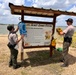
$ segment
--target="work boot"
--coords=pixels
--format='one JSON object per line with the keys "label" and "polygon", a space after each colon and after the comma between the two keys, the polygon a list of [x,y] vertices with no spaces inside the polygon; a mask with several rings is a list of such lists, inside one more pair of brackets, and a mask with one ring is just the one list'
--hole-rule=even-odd
{"label": "work boot", "polygon": [[13,66],[13,69],[16,69],[21,67],[21,65],[19,64],[15,65],[17,66]]}
{"label": "work boot", "polygon": [[60,59],[60,62],[64,62],[64,59]]}
{"label": "work boot", "polygon": [[11,65],[13,64],[9,64],[9,67],[13,66]]}
{"label": "work boot", "polygon": [[66,64],[62,64],[61,67],[68,67],[70,65]]}

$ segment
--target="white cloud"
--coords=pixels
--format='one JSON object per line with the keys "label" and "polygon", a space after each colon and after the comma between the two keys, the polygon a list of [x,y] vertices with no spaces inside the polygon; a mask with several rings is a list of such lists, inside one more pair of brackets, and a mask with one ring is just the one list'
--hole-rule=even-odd
{"label": "white cloud", "polygon": [[47,8],[52,5],[53,5],[58,1],[56,0],[48,0],[50,1],[46,0],[32,0],[33,2],[33,6],[34,6],[38,7],[36,6],[41,7]]}
{"label": "white cloud", "polygon": [[18,5],[24,5],[24,0],[15,0],[15,4]]}
{"label": "white cloud", "polygon": [[0,23],[3,23],[1,22],[6,23],[17,23],[18,22],[17,18],[18,20],[18,16],[14,16],[11,14],[9,6],[8,7],[9,2],[17,5],[23,5],[24,4],[24,0],[1,0],[0,3],[0,17],[1,15],[0,19]]}
{"label": "white cloud", "polygon": [[[66,15],[68,16],[64,15],[60,15],[62,16],[58,16],[57,21],[58,19],[57,25],[60,25],[58,24],[63,25],[64,24],[65,26],[65,20],[69,18],[73,18],[74,22],[74,25],[76,25],[76,16],[70,16]],[[68,10],[70,12],[76,12],[76,5],[73,6],[73,7]]]}
{"label": "white cloud", "polygon": [[76,0],[30,0],[33,1],[33,6],[40,7],[47,8],[60,9],[64,10],[70,6],[71,4],[75,4],[76,2]]}
{"label": "white cloud", "polygon": [[37,0],[34,2],[40,5],[45,6],[53,5],[58,1],[56,0],[48,0],[50,1],[46,0],[41,0],[39,3],[39,0]]}
{"label": "white cloud", "polygon": [[5,9],[10,8],[8,6],[9,2],[14,4],[17,5],[23,5],[24,4],[24,0],[2,0],[2,5],[0,2],[0,8]]}
{"label": "white cloud", "polygon": [[66,0],[65,5],[66,3],[66,5],[70,3],[69,0]]}
{"label": "white cloud", "polygon": [[[32,6],[39,7],[47,8],[58,9],[65,10],[71,6],[71,5],[76,4],[76,0],[27,0],[29,3],[32,2]],[[12,15],[8,6],[9,1],[10,2],[16,5],[24,5],[25,1],[26,0],[0,0],[0,14],[1,18],[0,16],[0,22],[1,22],[5,23],[3,22],[8,23],[18,23],[19,22],[18,18],[20,17],[18,16],[14,16]],[[67,18],[69,17],[67,17],[63,15],[64,16],[59,16],[57,19],[58,26],[60,22],[61,24],[59,25],[64,25],[64,20]],[[76,12],[76,6],[73,7],[67,11],[71,11]],[[34,19],[32,20],[37,20],[39,19],[36,18],[28,17],[27,18],[28,19],[32,19],[30,20]],[[43,19],[43,20],[49,21],[48,20],[50,19]],[[39,20],[41,20],[42,20],[42,19],[41,17]],[[75,17],[74,19],[76,19]],[[27,3],[26,2],[26,4],[27,4]],[[6,16],[7,16],[7,17],[6,18]]]}
{"label": "white cloud", "polygon": [[76,5],[75,5],[69,10],[67,11],[76,12]]}
{"label": "white cloud", "polygon": [[[35,0],[37,1],[33,0],[33,6],[38,7],[48,8],[57,9],[63,10],[63,11],[70,7],[72,5],[76,3],[76,0]],[[57,21],[56,25],[57,23],[57,25],[61,25],[65,26],[66,24],[65,20],[68,18],[70,18],[72,16],[60,15],[62,16],[58,16]],[[67,11],[69,11],[72,12],[70,11],[75,12],[76,11],[76,7],[75,6],[73,7],[69,10]],[[73,18],[74,17],[72,17],[72,18]]]}

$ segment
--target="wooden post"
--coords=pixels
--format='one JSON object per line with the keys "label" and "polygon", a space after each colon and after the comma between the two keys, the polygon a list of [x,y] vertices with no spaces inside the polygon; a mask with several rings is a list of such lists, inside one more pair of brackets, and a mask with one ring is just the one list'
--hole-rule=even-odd
{"label": "wooden post", "polygon": [[24,56],[23,58],[24,54],[23,44],[24,42],[22,38],[21,49],[21,60],[23,60]]}
{"label": "wooden post", "polygon": [[[56,17],[58,16],[54,15],[53,22],[53,27],[52,32],[52,36],[51,43],[53,39],[54,37],[55,27],[56,21]],[[51,57],[53,52],[53,48],[51,44],[50,45],[50,57]]]}
{"label": "wooden post", "polygon": [[[23,46],[23,42],[24,42],[22,38],[21,49],[21,60],[23,60],[24,52]],[[24,10],[22,10],[21,13],[21,20],[23,23],[24,19]]]}
{"label": "wooden post", "polygon": [[21,13],[21,20],[23,23],[24,19],[24,10],[22,10]]}

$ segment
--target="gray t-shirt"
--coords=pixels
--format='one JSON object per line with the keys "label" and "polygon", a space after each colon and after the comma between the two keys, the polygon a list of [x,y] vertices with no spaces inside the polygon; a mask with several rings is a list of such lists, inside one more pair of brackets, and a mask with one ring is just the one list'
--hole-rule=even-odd
{"label": "gray t-shirt", "polygon": [[[17,34],[13,33],[10,33],[8,37],[9,41],[12,45],[16,44],[16,42],[18,39],[18,38]],[[15,49],[19,50],[18,49],[18,43],[15,47]]]}
{"label": "gray t-shirt", "polygon": [[68,37],[72,38],[72,37],[74,33],[74,26],[73,25],[69,25],[63,32],[65,33],[64,36],[64,37]]}

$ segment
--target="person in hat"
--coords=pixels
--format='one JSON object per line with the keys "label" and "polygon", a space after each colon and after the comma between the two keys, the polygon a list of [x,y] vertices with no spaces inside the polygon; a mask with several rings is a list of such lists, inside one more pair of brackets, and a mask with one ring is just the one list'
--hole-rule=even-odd
{"label": "person in hat", "polygon": [[68,62],[69,58],[68,60],[68,54],[69,48],[72,42],[72,37],[74,33],[74,26],[71,24],[73,24],[73,20],[74,19],[70,18],[66,20],[66,22],[68,26],[66,29],[59,33],[60,35],[64,35],[63,47],[62,56],[63,58],[60,60],[65,63],[62,65],[60,66],[64,67],[67,67],[69,65]]}
{"label": "person in hat", "polygon": [[7,45],[9,47],[10,51],[10,56],[9,67],[13,66],[13,69],[16,69],[20,67],[21,65],[20,66],[17,62],[18,50],[18,44],[22,38],[21,36],[19,40],[18,37],[16,33],[13,31],[15,30],[14,25],[10,25],[8,26],[7,27],[8,32],[9,30],[8,39],[9,41]]}

